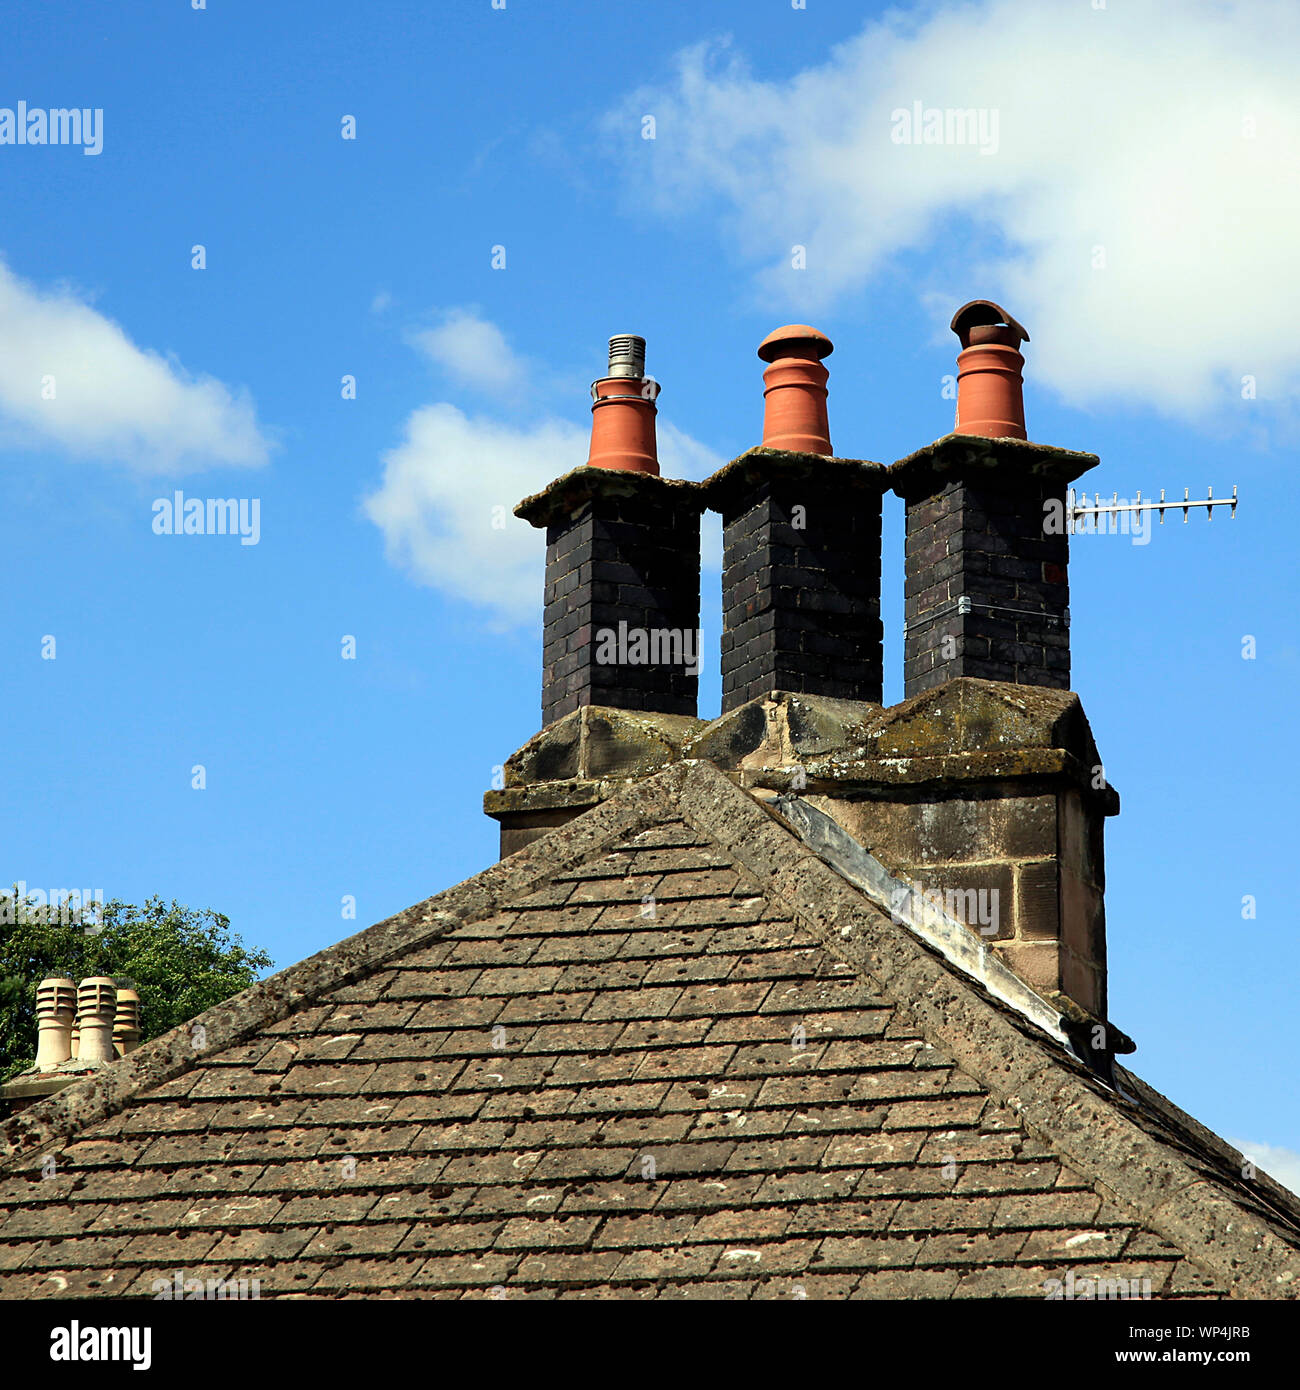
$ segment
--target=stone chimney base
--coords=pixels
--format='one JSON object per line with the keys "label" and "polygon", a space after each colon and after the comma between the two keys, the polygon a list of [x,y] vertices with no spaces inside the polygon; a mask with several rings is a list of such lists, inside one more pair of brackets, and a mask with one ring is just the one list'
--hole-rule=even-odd
{"label": "stone chimney base", "polygon": [[485,795],[485,810],[502,825],[502,854],[509,854],[632,782],[679,758],[709,761],[747,788],[799,796],[826,813],[895,875],[911,884],[915,906],[928,901],[965,924],[1032,988],[1076,1018],[1107,1018],[1103,828],[1105,818],[1118,813],[1119,797],[1107,783],[1080,701],[1072,692],[961,678],[887,709],[876,704],[777,691],[758,697],[710,722],[589,707],[543,731],[508,761],[505,788]]}

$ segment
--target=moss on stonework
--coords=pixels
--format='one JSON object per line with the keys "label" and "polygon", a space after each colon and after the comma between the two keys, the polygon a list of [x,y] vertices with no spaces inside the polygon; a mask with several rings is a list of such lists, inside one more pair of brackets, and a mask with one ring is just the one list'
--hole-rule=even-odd
{"label": "moss on stonework", "polygon": [[1037,784],[1067,782],[1078,787],[1106,816],[1118,813],[1118,795],[1102,780],[1101,763],[1082,705],[1073,692],[962,677],[890,707],[790,692],[771,692],[713,720],[587,706],[545,728],[507,761],[504,789],[486,794],[485,812],[496,817],[571,805],[577,811],[678,760],[710,762],[746,786],[868,798],[923,787],[944,790],[1022,779]]}

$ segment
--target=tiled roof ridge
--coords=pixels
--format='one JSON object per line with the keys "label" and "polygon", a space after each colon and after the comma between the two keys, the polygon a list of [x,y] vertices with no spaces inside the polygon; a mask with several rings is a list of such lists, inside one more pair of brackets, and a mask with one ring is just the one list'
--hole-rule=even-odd
{"label": "tiled roof ridge", "polygon": [[1116,1068],[1117,1082],[1140,1102],[1144,1113],[1163,1129],[1171,1132],[1167,1142],[1186,1146],[1190,1141],[1207,1150],[1212,1157],[1236,1171],[1238,1185],[1247,1185],[1251,1201],[1273,1209],[1271,1215],[1297,1228],[1296,1241],[1300,1246],[1300,1196],[1280,1184],[1263,1170],[1257,1169],[1254,1177],[1247,1181],[1241,1174],[1243,1154],[1141,1078],[1117,1064]]}
{"label": "tiled roof ridge", "polygon": [[[815,854],[762,805],[714,769],[700,766],[684,781],[678,803],[683,819],[712,837],[768,890],[784,899],[795,917],[826,949],[864,972],[917,1022],[922,1034],[947,1049],[960,1067],[1018,1115],[1029,1131],[1052,1144],[1062,1157],[1102,1193],[1137,1213],[1142,1223],[1170,1240],[1239,1297],[1300,1297],[1300,1251],[1279,1236],[1268,1222],[1223,1194],[1223,1190],[1126,1114],[1121,1101],[1070,1069],[1045,1041],[1025,1031],[997,1004]],[[1044,1084],[1044,1060],[1057,1066],[1061,1084]]]}
{"label": "tiled roof ridge", "polygon": [[[132,1097],[202,1064],[204,1059],[287,1017],[320,994],[372,973],[393,959],[531,893],[560,871],[580,866],[630,835],[668,818],[682,820],[717,844],[829,952],[866,974],[937,1044],[1103,1196],[1130,1211],[1239,1297],[1293,1297],[1300,1293],[1300,1255],[1263,1216],[1224,1195],[1225,1177],[1199,1166],[1185,1139],[1182,1154],[1171,1150],[1181,1136],[1153,1135],[1048,1040],[1026,1032],[1022,1023],[814,853],[771,811],[709,764],[684,761],[636,784],[492,867],[303,961],[146,1045],[97,1076],[27,1109],[0,1127],[0,1172],[15,1168],[35,1147],[59,1142],[123,1109]],[[196,1054],[189,1041],[198,1023],[207,1031],[206,1047]]]}
{"label": "tiled roof ridge", "polygon": [[[681,781],[685,769],[678,767],[638,783],[528,847],[452,887],[372,925],[271,976],[140,1047],[125,1058],[0,1123],[0,1174],[15,1169],[25,1155],[44,1145],[62,1143],[86,1127],[115,1115],[135,1096],[202,1065],[204,1058],[233,1046],[300,1009],[323,992],[374,972],[394,957],[416,949],[463,924],[491,914],[502,903],[535,890],[558,871],[575,866],[624,837],[660,819],[668,808],[672,783]],[[191,1041],[201,1027],[205,1043],[200,1050]]]}

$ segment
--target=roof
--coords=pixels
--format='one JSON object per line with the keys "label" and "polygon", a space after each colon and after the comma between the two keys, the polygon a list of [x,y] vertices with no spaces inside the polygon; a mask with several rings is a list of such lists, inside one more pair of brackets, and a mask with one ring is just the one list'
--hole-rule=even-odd
{"label": "roof", "polygon": [[1245,1182],[1239,1155],[1125,1071],[1110,1085],[1023,1013],[1001,1001],[813,851],[784,820],[709,764],[680,763],[637,784],[472,879],[291,967],[0,1126],[0,1296],[150,1296],[155,1279],[259,1279],[261,1296],[540,1297],[1042,1297],[1051,1278],[1148,1280],[1156,1297],[1293,1297],[1300,1286],[1300,1201],[1262,1175]]}

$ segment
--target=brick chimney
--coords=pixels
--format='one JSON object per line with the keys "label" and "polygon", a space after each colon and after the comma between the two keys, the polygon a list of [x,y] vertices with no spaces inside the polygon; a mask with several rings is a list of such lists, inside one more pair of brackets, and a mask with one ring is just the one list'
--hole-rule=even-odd
{"label": "brick chimney", "polygon": [[906,503],[904,690],[907,698],[959,676],[1069,689],[1068,537],[1063,528],[1044,529],[1049,503],[1064,511],[1067,485],[1098,463],[1097,456],[1028,442],[1022,396],[1023,359],[1018,347],[1029,335],[1015,319],[993,302],[975,299],[958,310],[950,325],[961,341],[955,432],[895,463],[890,470],[893,489]]}
{"label": "brick chimney", "polygon": [[640,337],[621,335],[610,340],[609,374],[593,383],[593,423],[589,461],[520,503],[514,514],[547,533],[543,659],[542,721],[547,726],[587,705],[694,716],[697,701],[699,605],[699,520],[703,505],[697,484],[660,478],[655,439],[657,383],[644,375],[645,343]]}
{"label": "brick chimney", "polygon": [[763,444],[729,463],[706,484],[709,507],[722,515],[724,528],[722,707],[724,714],[776,690],[879,703],[883,682],[879,591],[881,504],[886,472],[878,463],[832,457],[826,404],[828,371],[821,361],[834,350],[828,337],[808,325],[788,325],[772,332],[757,349],[766,366]]}
{"label": "brick chimney", "polygon": [[706,504],[700,484],[660,477],[655,438],[657,382],[645,375],[645,342],[633,334],[610,339],[608,373],[593,384],[592,431],[588,460],[515,507],[515,515],[547,533],[543,637],[542,730],[504,763],[504,784],[485,793],[484,812],[500,822],[503,857],[597,803],[615,787],[677,757],[685,737],[697,727],[700,590],[700,516]]}

